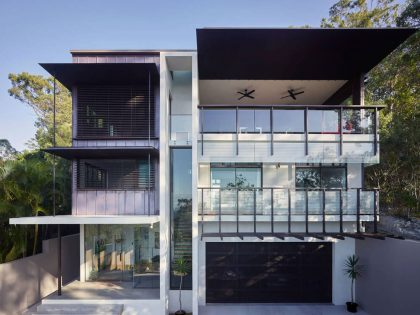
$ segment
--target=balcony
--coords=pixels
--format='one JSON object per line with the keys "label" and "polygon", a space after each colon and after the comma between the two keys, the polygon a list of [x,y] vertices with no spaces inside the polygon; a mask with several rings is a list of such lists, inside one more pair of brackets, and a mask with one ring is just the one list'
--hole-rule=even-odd
{"label": "balcony", "polygon": [[[310,233],[310,225],[314,223],[321,227],[323,233],[331,232],[344,233],[343,225],[347,222],[356,223],[356,230],[360,234],[362,221],[374,221],[375,231],[378,218],[378,189],[367,190],[359,188],[353,189],[302,189],[280,188],[198,188],[198,210],[202,223],[209,222],[217,222],[220,234],[223,222],[235,222],[238,233],[240,224],[245,222],[252,223],[254,232],[257,232],[257,223],[264,223],[271,224],[271,232],[274,232],[274,223],[287,223],[287,231],[292,233],[292,224],[298,222],[303,224],[305,233]],[[339,223],[334,231],[329,230],[326,226],[330,222]]]}
{"label": "balcony", "polygon": [[170,114],[170,144],[175,146],[176,145],[191,145],[192,121],[192,114]]}
{"label": "balcony", "polygon": [[323,105],[305,106],[286,105],[260,106],[237,106],[209,105],[200,107],[199,162],[285,162],[308,163],[379,163],[378,111],[383,106],[327,106]]}

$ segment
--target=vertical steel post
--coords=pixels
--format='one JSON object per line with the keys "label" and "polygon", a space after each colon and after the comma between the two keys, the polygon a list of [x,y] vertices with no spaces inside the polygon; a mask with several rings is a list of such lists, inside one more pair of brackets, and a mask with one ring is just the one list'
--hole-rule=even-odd
{"label": "vertical steel post", "polygon": [[291,233],[291,195],[290,188],[288,188],[288,233]]}
{"label": "vertical steel post", "polygon": [[378,190],[376,189],[374,189],[374,233],[377,233],[377,224],[378,208]]}
{"label": "vertical steel post", "polygon": [[360,233],[360,188],[357,188],[357,233]]}
{"label": "vertical steel post", "polygon": [[307,235],[309,232],[309,222],[308,224],[309,219],[309,215],[308,194],[308,190],[306,187],[305,192],[305,230]]}
{"label": "vertical steel post", "polygon": [[326,232],[326,224],[325,219],[326,221],[326,215],[325,213],[326,209],[325,194],[326,192],[324,188],[322,191],[322,193],[323,199],[322,197],[323,202],[322,207],[323,205],[322,212],[323,210],[322,215],[323,215],[322,224],[323,233],[325,234]]}
{"label": "vertical steel post", "polygon": [[150,114],[151,108],[151,100],[150,102],[151,94],[151,76],[150,71],[149,69],[148,76],[148,144],[150,147],[151,133],[151,127],[150,123],[151,113]]}
{"label": "vertical steel post", "polygon": [[254,210],[254,233],[256,233],[256,189],[254,188],[253,190],[254,194],[253,192],[254,198],[254,202],[253,206]]}
{"label": "vertical steel post", "polygon": [[238,107],[236,107],[236,155],[239,155],[239,129],[238,118],[239,120],[238,115]]}
{"label": "vertical steel post", "polygon": [[148,213],[149,217],[151,213],[150,202],[150,195],[151,189],[150,184],[151,186],[151,161],[150,152],[148,155],[148,182],[147,186],[148,196]]}
{"label": "vertical steel post", "polygon": [[274,233],[274,207],[273,202],[274,198],[273,193],[274,195],[273,190],[273,188],[271,188],[271,203],[270,201],[271,205],[271,233],[275,234]]}
{"label": "vertical steel post", "polygon": [[204,231],[204,188],[201,188],[201,239],[202,239]]}
{"label": "vertical steel post", "polygon": [[270,123],[271,139],[271,155],[274,155],[274,141],[273,137],[274,139],[273,122],[273,107],[271,107],[270,110]]}
{"label": "vertical steel post", "polygon": [[219,210],[218,208],[219,212],[219,234],[221,235],[222,230],[221,227],[221,220],[222,222],[221,218],[222,220],[221,215],[221,188],[218,189],[219,193]]}
{"label": "vertical steel post", "polygon": [[[53,85],[53,143],[52,143],[54,148],[56,145],[56,79],[54,74]],[[53,192],[52,196],[53,208],[53,216],[57,215],[56,214],[56,164],[56,157],[54,153],[53,155]]]}
{"label": "vertical steel post", "polygon": [[378,152],[378,111],[377,107],[375,107],[374,112],[374,155],[376,156]]}
{"label": "vertical steel post", "polygon": [[304,114],[304,123],[305,141],[305,155],[308,155],[308,107],[305,107]]}
{"label": "vertical steel post", "polygon": [[238,234],[239,232],[239,190],[240,189],[236,188],[236,228]]}
{"label": "vertical steel post", "polygon": [[339,147],[339,151],[340,157],[343,155],[343,128],[342,124],[343,114],[343,109],[344,108],[340,107],[339,114],[339,123],[340,137],[339,141],[340,141]]}
{"label": "vertical steel post", "polygon": [[343,233],[343,204],[342,189],[340,188],[339,202],[340,220],[340,233]]}
{"label": "vertical steel post", "polygon": [[204,152],[204,141],[203,128],[204,124],[203,113],[203,107],[200,107],[200,119],[201,125],[200,123],[201,139],[201,156],[203,156]]}
{"label": "vertical steel post", "polygon": [[57,229],[58,235],[57,239],[58,243],[57,249],[58,259],[58,270],[57,281],[58,285],[57,292],[58,296],[61,296],[62,294],[62,278],[61,261],[62,257],[61,252],[61,226],[57,224],[58,230]]}

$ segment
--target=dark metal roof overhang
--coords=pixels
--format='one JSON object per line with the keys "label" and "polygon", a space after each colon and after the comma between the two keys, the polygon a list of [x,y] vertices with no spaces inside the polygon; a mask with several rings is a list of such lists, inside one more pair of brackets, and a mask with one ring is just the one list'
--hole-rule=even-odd
{"label": "dark metal roof overhang", "polygon": [[147,84],[149,79],[149,73],[150,75],[151,83],[156,84],[159,78],[159,74],[155,63],[41,63],[40,65],[66,87],[70,90],[73,86],[84,85],[124,85]]}
{"label": "dark metal roof overhang", "polygon": [[78,159],[126,159],[142,157],[150,154],[153,156],[158,156],[159,152],[157,148],[151,146],[146,147],[144,146],[142,147],[56,147],[45,149],[43,151],[69,160]]}
{"label": "dark metal roof overhang", "polygon": [[359,29],[241,29],[206,28],[197,30],[197,42],[199,77],[202,80],[221,80],[225,79],[238,80],[349,80],[362,73],[366,73],[376,65],[417,30],[413,28]]}

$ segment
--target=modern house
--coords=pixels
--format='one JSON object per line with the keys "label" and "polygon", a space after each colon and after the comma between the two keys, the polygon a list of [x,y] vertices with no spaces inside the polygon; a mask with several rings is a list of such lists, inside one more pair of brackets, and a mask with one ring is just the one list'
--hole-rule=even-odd
{"label": "modern house", "polygon": [[[364,170],[380,162],[379,152],[378,119],[382,105],[364,105],[364,88],[367,73],[413,33],[414,29],[238,29],[206,28],[197,30],[197,50],[72,51],[72,63],[40,65],[73,93],[73,143],[71,147],[51,147],[47,152],[73,161],[72,214],[67,216],[16,218],[10,220],[10,224],[80,224],[80,281],[63,288],[63,294],[47,303],[120,304],[138,314],[166,314],[177,310],[179,279],[173,274],[174,260],[182,257],[191,262],[192,271],[184,280],[183,303],[186,310],[199,314],[210,303],[328,303],[341,306],[350,299],[349,282],[342,270],[346,257],[355,253],[355,239],[387,237],[377,233],[380,190],[364,187]],[[68,298],[72,290],[80,290],[93,283],[98,284],[94,297]],[[104,283],[121,287],[117,294],[101,295],[106,289]],[[374,227],[372,232],[365,231],[367,223]]]}

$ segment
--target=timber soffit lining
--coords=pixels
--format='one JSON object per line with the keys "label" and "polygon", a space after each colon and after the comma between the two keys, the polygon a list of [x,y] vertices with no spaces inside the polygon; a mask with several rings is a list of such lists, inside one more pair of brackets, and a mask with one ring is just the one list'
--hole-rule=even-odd
{"label": "timber soffit lining", "polygon": [[417,31],[413,28],[353,29],[249,29],[227,28],[206,28],[197,30],[197,42],[199,77],[202,80],[232,79],[243,80],[349,80],[362,73],[366,73],[376,65],[409,37]]}
{"label": "timber soffit lining", "polygon": [[159,82],[159,74],[155,63],[41,63],[40,65],[66,87],[71,90],[73,86],[82,85],[135,85],[140,83],[147,84],[149,79],[149,72],[150,74],[151,84],[154,85]]}

